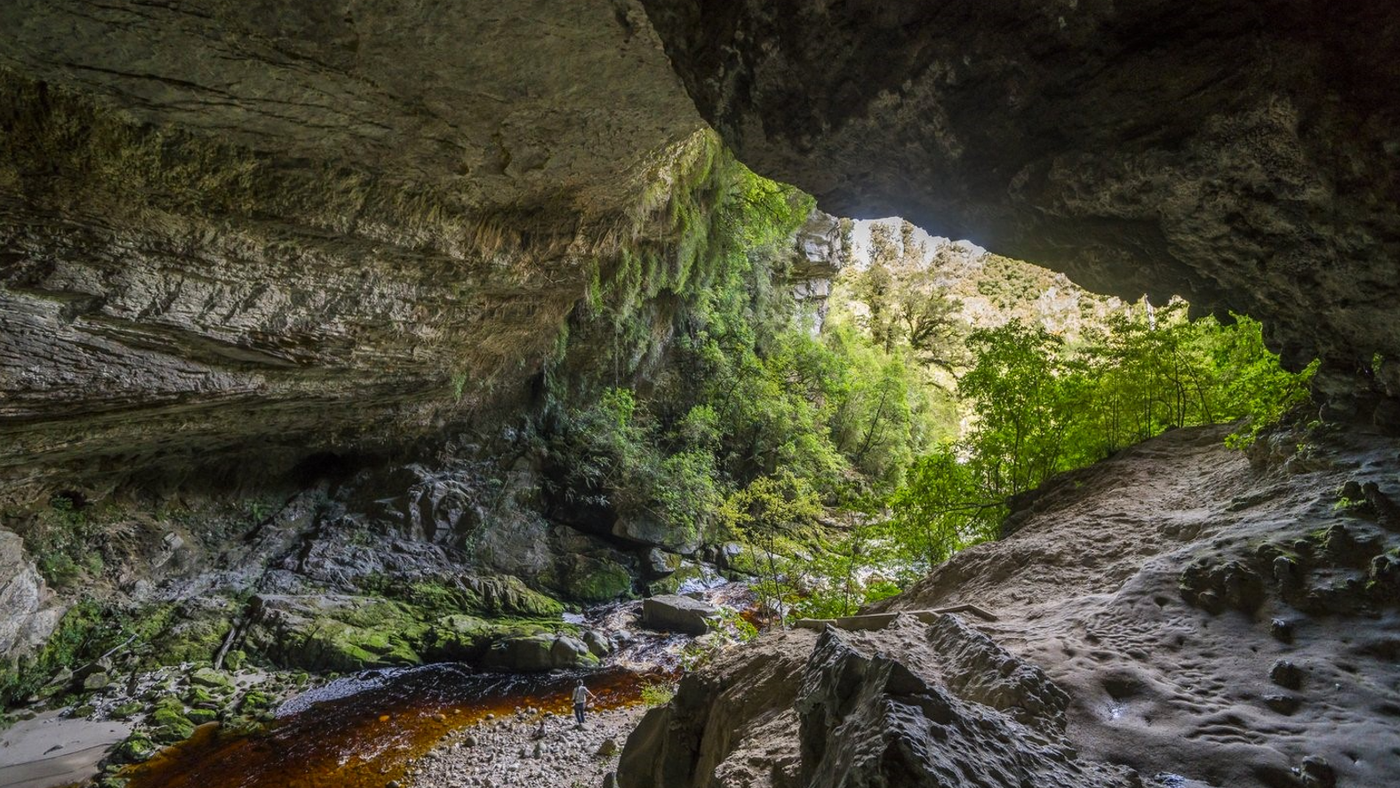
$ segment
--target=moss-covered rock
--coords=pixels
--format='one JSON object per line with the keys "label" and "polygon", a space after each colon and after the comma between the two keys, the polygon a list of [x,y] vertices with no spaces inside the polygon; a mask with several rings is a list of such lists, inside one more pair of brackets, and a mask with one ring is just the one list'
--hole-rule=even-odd
{"label": "moss-covered rock", "polygon": [[119,705],[111,709],[108,715],[115,719],[122,720],[128,720],[140,713],[146,706],[140,701],[131,701]]}
{"label": "moss-covered rock", "polygon": [[517,672],[534,672],[561,669],[594,668],[600,664],[599,660],[580,639],[570,636],[558,636],[550,633],[506,638],[494,644],[486,654],[483,663],[487,669]]}
{"label": "moss-covered rock", "polygon": [[155,741],[168,744],[183,740],[193,734],[196,726],[184,713],[182,706],[177,701],[173,704],[159,704],[151,716],[149,722],[152,727],[151,736]]}
{"label": "moss-covered rock", "polygon": [[570,557],[563,575],[563,584],[572,598],[584,603],[602,603],[631,595],[633,584],[632,576],[625,567],[611,560],[580,555]]}
{"label": "moss-covered rock", "polygon": [[111,760],[117,763],[138,763],[147,760],[159,749],[157,745],[145,731],[135,731],[124,740],[113,750]]}
{"label": "moss-covered rock", "polygon": [[245,693],[240,702],[240,711],[247,713],[258,712],[272,708],[275,703],[275,698],[268,694],[259,690],[250,690]]}
{"label": "moss-covered rock", "polygon": [[708,572],[703,565],[693,562],[686,561],[681,564],[679,568],[669,575],[653,582],[647,584],[648,595],[655,596],[680,593],[687,583],[706,580],[716,576]]}
{"label": "moss-covered rock", "polygon": [[220,671],[216,671],[211,668],[199,668],[190,674],[189,678],[192,688],[203,688],[215,692],[226,692],[232,689],[233,685],[230,676]]}

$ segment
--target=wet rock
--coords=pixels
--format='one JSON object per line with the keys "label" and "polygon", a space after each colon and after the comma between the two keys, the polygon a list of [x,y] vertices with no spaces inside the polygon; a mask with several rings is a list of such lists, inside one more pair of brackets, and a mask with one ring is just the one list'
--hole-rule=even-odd
{"label": "wet rock", "polygon": [[668,576],[680,568],[682,560],[681,556],[654,547],[644,553],[642,565],[644,576],[647,580],[657,580]]}
{"label": "wet rock", "polygon": [[1303,759],[1302,765],[1294,770],[1301,780],[1303,788],[1335,788],[1337,782],[1335,771],[1325,759],[1318,756],[1308,756]]}
{"label": "wet rock", "polygon": [[1267,707],[1280,714],[1287,716],[1294,714],[1301,707],[1301,700],[1295,696],[1279,694],[1271,694],[1264,697],[1264,702]]}
{"label": "wet rock", "polygon": [[1284,619],[1275,618],[1271,620],[1270,629],[1271,635],[1277,640],[1283,643],[1292,643],[1294,638],[1294,628],[1292,622]]}
{"label": "wet rock", "polygon": [[1296,691],[1302,688],[1304,675],[1302,670],[1293,662],[1286,660],[1277,660],[1271,668],[1269,675],[1270,681],[1279,686]]}
{"label": "wet rock", "polygon": [[674,595],[664,595],[643,599],[641,623],[646,628],[657,630],[678,632],[695,635],[702,635],[709,631],[709,623],[718,618],[719,612],[717,608],[704,602],[686,597]]}
{"label": "wet rock", "polygon": [[483,666],[489,669],[525,672],[536,672],[559,669],[591,668],[598,666],[599,662],[584,643],[576,638],[549,634],[539,634],[528,636],[507,638],[493,645],[484,657]]}
{"label": "wet rock", "polygon": [[613,649],[611,644],[608,639],[595,630],[586,630],[583,636],[583,640],[592,654],[600,659],[611,653]]}

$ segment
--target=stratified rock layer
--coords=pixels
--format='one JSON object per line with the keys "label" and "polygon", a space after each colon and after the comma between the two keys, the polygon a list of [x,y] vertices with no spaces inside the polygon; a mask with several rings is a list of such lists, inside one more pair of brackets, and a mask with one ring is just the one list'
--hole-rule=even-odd
{"label": "stratified rock layer", "polygon": [[440,4],[341,3],[334,8],[220,0],[164,5],[20,1],[0,7],[0,497],[18,500],[53,479],[96,485],[149,469],[228,467],[248,471],[288,464],[318,451],[360,452],[394,446],[522,392],[587,283],[595,259],[636,233],[642,193],[700,124],[638,5],[627,2]]}
{"label": "stratified rock layer", "polygon": [[[1202,309],[1245,311],[1264,320],[1273,344],[1293,366],[1320,355],[1328,364],[1322,387],[1339,415],[1361,415],[1357,394],[1371,384],[1349,377],[1377,354],[1400,357],[1400,324],[1392,318],[1400,289],[1400,101],[1400,10],[1389,0],[1164,3],[1159,0],[963,3],[645,0],[648,12],[699,109],[751,168],[814,193],[825,210],[847,216],[901,215],[940,235],[972,239],[996,251],[1065,271],[1086,288],[1127,296],[1182,294]],[[1392,396],[1400,393],[1400,370],[1388,362],[1378,371]]]}

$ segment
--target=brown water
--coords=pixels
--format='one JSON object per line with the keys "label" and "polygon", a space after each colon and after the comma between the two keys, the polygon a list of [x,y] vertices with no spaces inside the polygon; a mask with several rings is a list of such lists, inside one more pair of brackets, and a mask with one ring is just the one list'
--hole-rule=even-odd
{"label": "brown water", "polygon": [[580,677],[598,697],[597,707],[612,708],[637,703],[647,676],[623,670],[541,676],[510,674],[475,674],[457,665],[433,665],[338,682],[295,700],[279,711],[279,719],[264,733],[251,736],[226,736],[213,724],[200,728],[193,737],[128,770],[129,788],[381,788],[389,781],[401,779],[407,761],[426,753],[446,732],[475,723],[491,714],[502,716],[526,707],[563,714],[568,710],[569,692]]}

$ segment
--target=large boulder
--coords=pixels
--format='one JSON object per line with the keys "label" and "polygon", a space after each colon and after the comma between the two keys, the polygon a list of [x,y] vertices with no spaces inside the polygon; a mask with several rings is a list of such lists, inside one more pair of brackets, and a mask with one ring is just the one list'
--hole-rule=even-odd
{"label": "large boulder", "polygon": [[659,546],[667,550],[685,555],[693,554],[699,547],[698,535],[693,531],[681,530],[670,524],[647,514],[632,513],[622,515],[612,524],[611,535],[626,541],[643,545]]}
{"label": "large boulder", "polygon": [[572,636],[544,633],[535,635],[507,638],[493,645],[487,652],[483,662],[484,669],[516,672],[540,672],[559,669],[593,668],[599,666],[599,660],[584,642]]}
{"label": "large boulder", "polygon": [[40,646],[54,630],[64,611],[32,564],[25,557],[21,538],[13,532],[0,529],[0,654],[14,656],[26,653]]}
{"label": "large boulder", "polygon": [[762,785],[774,788],[835,788],[839,786],[1076,786],[1080,788],[1136,788],[1144,782],[1129,768],[1078,757],[1064,736],[1069,697],[1034,666],[1021,661],[951,615],[927,625],[911,617],[899,617],[884,630],[849,633],[831,627],[819,636],[801,629],[770,633],[748,648],[734,651],[683,679],[671,704],[649,711],[628,739],[618,765],[620,788],[715,788],[738,785]]}
{"label": "large boulder", "polygon": [[1038,669],[1017,661],[982,635],[951,617],[941,617],[925,631],[910,618],[895,629],[912,640],[925,640],[939,650],[939,681],[923,673],[935,665],[904,661],[831,626],[825,630],[807,663],[796,704],[801,748],[801,785],[812,788],[864,785],[897,785],[912,788],[943,788],[950,785],[1072,785],[1081,788],[1128,788],[1142,785],[1137,775],[1127,768],[1079,760],[1063,739],[1064,711],[1070,699]]}
{"label": "large boulder", "polygon": [[643,626],[655,630],[679,632],[694,635],[702,635],[709,631],[709,623],[718,617],[720,611],[709,603],[678,595],[664,595],[648,598],[643,601],[641,622]]}

